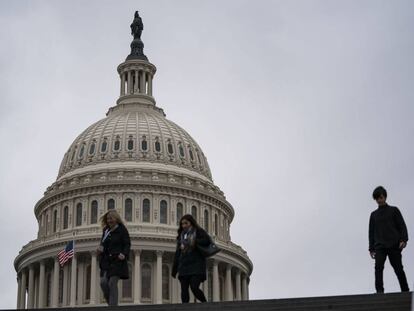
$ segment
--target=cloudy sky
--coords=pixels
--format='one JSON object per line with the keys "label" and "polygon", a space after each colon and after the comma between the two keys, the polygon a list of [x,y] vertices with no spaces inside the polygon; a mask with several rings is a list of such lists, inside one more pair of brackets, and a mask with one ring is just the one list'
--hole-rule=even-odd
{"label": "cloudy sky", "polygon": [[[376,208],[371,196],[374,187],[380,184],[389,189],[389,203],[399,206],[405,218],[410,234],[414,235],[414,146],[414,5],[412,1],[319,1],[313,0],[291,1],[10,1],[0,0],[0,207],[3,215],[0,269],[0,308],[15,308],[17,287],[13,261],[23,245],[36,237],[37,228],[33,207],[56,177],[63,154],[78,134],[95,121],[102,118],[119,94],[116,66],[128,55],[131,38],[129,26],[135,10],[139,10],[145,25],[143,36],[146,54],[158,69],[154,83],[154,93],[158,106],[164,108],[168,118],[186,129],[202,147],[209,160],[215,182],[224,192],[237,211],[231,230],[232,239],[246,249],[255,266],[251,279],[250,293],[252,299],[324,295],[370,293],[374,291],[373,261],[369,258],[367,248],[367,227],[370,212]],[[403,258],[410,285],[414,280],[414,246],[409,243]],[[399,285],[388,263],[385,270],[385,291],[398,291]]]}

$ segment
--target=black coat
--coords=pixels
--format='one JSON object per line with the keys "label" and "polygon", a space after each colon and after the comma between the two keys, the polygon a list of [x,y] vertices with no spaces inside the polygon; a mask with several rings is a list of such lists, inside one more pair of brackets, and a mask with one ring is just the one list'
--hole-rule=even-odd
{"label": "black coat", "polygon": [[[100,256],[99,261],[101,272],[101,278],[106,270],[107,273],[107,277],[116,276],[120,277],[122,279],[129,279],[128,263],[128,259],[130,251],[130,246],[131,244],[129,234],[127,228],[123,224],[119,224],[115,230],[111,232],[109,236],[102,242],[106,228],[104,228],[101,240],[101,245],[104,249]],[[120,260],[117,256],[121,253],[127,257],[123,260]]]}
{"label": "black coat", "polygon": [[197,275],[201,277],[201,281],[206,281],[206,259],[197,248],[197,245],[204,246],[208,246],[210,243],[210,239],[206,231],[201,228],[196,230],[195,246],[186,252],[185,253],[181,252],[180,245],[180,240],[178,236],[177,243],[172,272],[172,276],[175,277],[178,272],[179,277],[184,276]]}
{"label": "black coat", "polygon": [[369,224],[369,250],[374,251],[378,249],[389,248],[398,248],[401,241],[408,242],[408,234],[406,225],[402,216],[398,208],[387,204],[380,207],[371,213]]}

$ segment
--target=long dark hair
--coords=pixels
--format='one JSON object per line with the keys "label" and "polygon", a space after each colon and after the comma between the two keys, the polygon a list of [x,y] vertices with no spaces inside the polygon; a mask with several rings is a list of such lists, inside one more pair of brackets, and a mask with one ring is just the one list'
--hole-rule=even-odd
{"label": "long dark hair", "polygon": [[192,227],[196,229],[197,230],[201,229],[201,228],[197,222],[191,214],[187,214],[183,216],[182,217],[179,222],[179,226],[177,232],[177,240],[180,239],[181,234],[183,230],[182,226],[181,224],[183,220],[186,220],[191,223]]}

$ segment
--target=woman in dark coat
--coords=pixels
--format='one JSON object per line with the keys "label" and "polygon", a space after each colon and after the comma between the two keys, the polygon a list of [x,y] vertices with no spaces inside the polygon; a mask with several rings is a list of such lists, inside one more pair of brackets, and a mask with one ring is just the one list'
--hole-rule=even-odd
{"label": "woman in dark coat", "polygon": [[194,218],[190,215],[185,215],[181,218],[178,231],[176,252],[172,272],[172,276],[175,278],[177,274],[181,285],[181,298],[183,303],[189,303],[189,287],[197,299],[202,302],[207,302],[204,293],[199,288],[200,284],[206,280],[206,259],[202,254],[197,247],[198,245],[204,247],[210,245],[210,239],[207,233],[199,226]]}
{"label": "woman in dark coat", "polygon": [[103,232],[100,245],[98,249],[99,257],[100,275],[101,279],[100,284],[105,298],[109,306],[116,306],[118,303],[118,288],[117,284],[119,279],[129,279],[128,266],[128,257],[130,250],[130,239],[129,234],[118,213],[114,210],[110,210],[102,216],[101,221]]}

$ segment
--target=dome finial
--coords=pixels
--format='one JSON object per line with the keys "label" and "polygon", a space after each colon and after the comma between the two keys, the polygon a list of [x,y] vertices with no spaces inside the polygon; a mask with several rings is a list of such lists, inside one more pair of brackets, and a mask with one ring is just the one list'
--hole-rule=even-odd
{"label": "dome finial", "polygon": [[131,43],[131,52],[126,59],[127,60],[135,59],[148,60],[148,58],[144,55],[143,51],[144,45],[141,39],[141,35],[143,30],[144,29],[142,20],[137,10],[134,15],[134,19],[131,25],[130,26],[131,30],[131,34],[134,38],[132,42]]}

